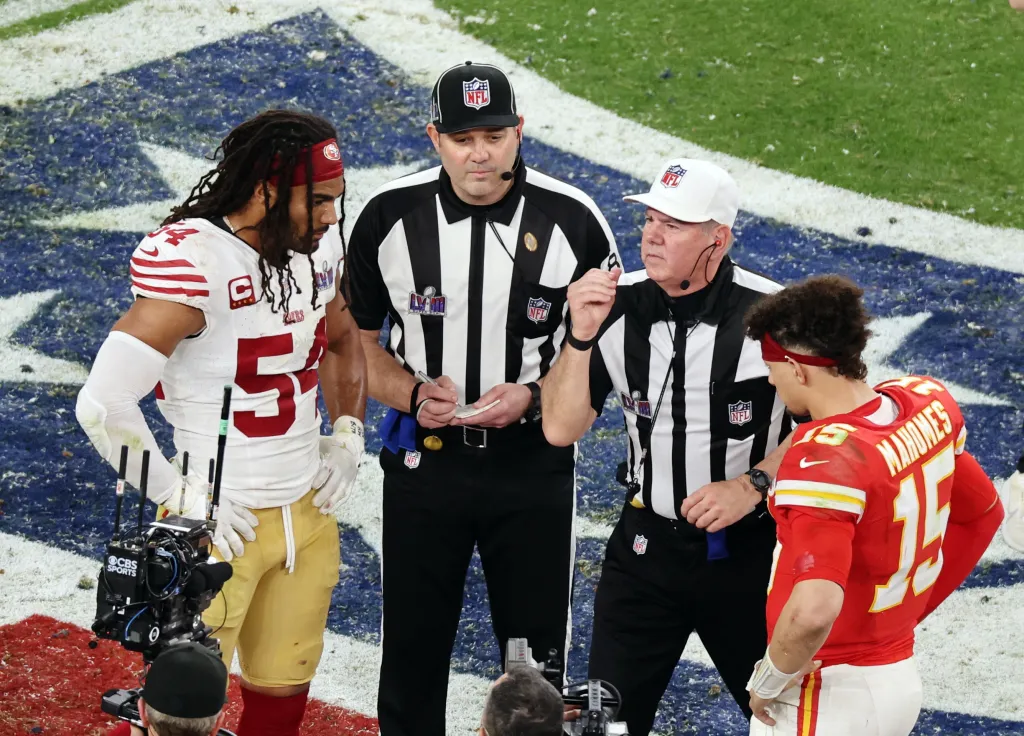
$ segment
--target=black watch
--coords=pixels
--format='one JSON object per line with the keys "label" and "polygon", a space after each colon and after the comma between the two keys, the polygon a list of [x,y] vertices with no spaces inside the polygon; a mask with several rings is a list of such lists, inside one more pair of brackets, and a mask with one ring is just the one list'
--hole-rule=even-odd
{"label": "black watch", "polygon": [[531,395],[530,402],[524,415],[526,421],[535,423],[540,421],[541,417],[541,388],[539,384],[535,382],[530,382],[525,385],[530,389]]}
{"label": "black watch", "polygon": [[761,494],[762,500],[766,499],[769,491],[772,485],[772,477],[766,472],[757,468],[752,468],[744,474],[749,476],[752,484],[757,491]]}

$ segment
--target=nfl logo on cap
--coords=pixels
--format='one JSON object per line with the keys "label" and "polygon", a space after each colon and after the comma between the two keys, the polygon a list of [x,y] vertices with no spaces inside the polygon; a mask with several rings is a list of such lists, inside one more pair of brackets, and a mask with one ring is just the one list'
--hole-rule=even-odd
{"label": "nfl logo on cap", "polygon": [[686,169],[677,164],[671,166],[666,170],[661,179],[661,184],[668,188],[676,188],[679,184],[682,178],[686,173]]}
{"label": "nfl logo on cap", "polygon": [[463,97],[465,106],[479,110],[490,103],[490,85],[489,80],[484,80],[474,77],[472,80],[463,82]]}

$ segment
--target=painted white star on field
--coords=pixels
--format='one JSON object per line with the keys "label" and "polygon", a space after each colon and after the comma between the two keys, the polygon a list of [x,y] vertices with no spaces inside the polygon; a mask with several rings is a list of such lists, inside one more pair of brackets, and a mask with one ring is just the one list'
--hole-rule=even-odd
{"label": "painted white star on field", "polygon": [[[931,312],[921,312],[914,315],[873,319],[869,326],[873,333],[863,356],[868,367],[868,381],[873,385],[889,379],[900,377],[907,374],[909,370],[892,365],[889,361],[897,353],[908,337],[925,323],[931,316]],[[1010,406],[1009,402],[997,396],[986,394],[969,387],[947,381],[941,375],[935,375],[943,383],[960,405],[977,404],[1003,406]]]}
{"label": "painted white star on field", "polygon": [[47,290],[38,292],[28,292],[0,299],[0,382],[36,382],[82,384],[87,376],[87,370],[79,364],[45,355],[40,352],[13,342],[13,335],[36,315],[39,310],[59,294],[59,290]]}
{"label": "painted white star on field", "polygon": [[[161,177],[175,194],[169,199],[67,214],[55,218],[36,220],[33,224],[51,228],[73,228],[93,230],[144,233],[153,230],[169,213],[187,197],[198,180],[213,167],[213,163],[207,159],[190,155],[175,149],[148,143],[138,143],[140,148],[156,167]],[[350,233],[355,217],[368,195],[387,182],[425,167],[427,163],[418,162],[395,165],[359,168],[346,168],[346,238]]]}

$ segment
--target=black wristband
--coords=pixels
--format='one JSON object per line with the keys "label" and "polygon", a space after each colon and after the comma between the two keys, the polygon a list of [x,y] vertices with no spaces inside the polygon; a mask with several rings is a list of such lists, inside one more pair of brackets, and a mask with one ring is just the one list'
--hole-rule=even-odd
{"label": "black wristband", "polygon": [[418,409],[418,403],[417,401],[419,392],[422,386],[422,382],[417,382],[413,387],[410,400],[409,414],[415,417]]}
{"label": "black wristband", "polygon": [[594,344],[598,341],[598,335],[588,340],[584,341],[577,338],[572,334],[572,330],[570,328],[566,334],[566,342],[575,349],[581,351],[586,351],[592,348]]}

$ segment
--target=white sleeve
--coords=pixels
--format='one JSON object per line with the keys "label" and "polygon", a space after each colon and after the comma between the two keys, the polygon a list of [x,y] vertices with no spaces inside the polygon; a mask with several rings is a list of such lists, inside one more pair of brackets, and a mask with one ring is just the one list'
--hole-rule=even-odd
{"label": "white sleeve", "polygon": [[180,474],[163,455],[139,407],[139,402],[153,390],[163,371],[168,358],[142,341],[124,332],[112,331],[99,350],[88,378],[78,396],[76,414],[78,421],[100,455],[116,469],[120,461],[121,445],[129,446],[127,481],[137,489],[140,485],[143,450],[150,450],[148,497],[159,504],[167,499],[180,484]]}

